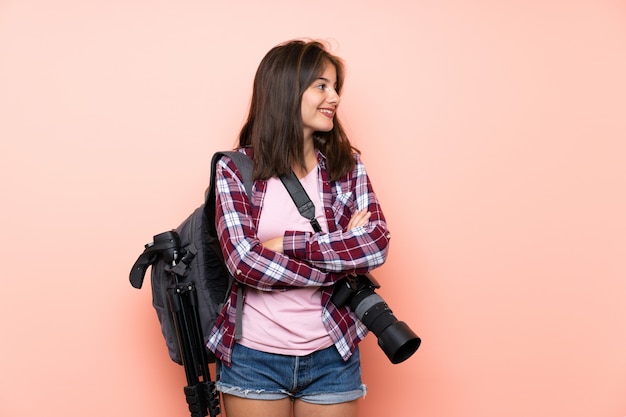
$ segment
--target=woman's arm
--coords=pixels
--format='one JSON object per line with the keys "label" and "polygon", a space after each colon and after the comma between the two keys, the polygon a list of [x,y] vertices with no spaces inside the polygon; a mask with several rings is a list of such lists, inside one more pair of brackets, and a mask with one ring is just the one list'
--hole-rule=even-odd
{"label": "woman's arm", "polygon": [[[347,227],[346,226],[346,231],[350,230],[357,227],[365,226],[370,218],[371,214],[367,209],[363,209],[354,213],[350,220]],[[261,243],[264,247],[279,253],[284,253],[283,243],[284,239],[283,235],[265,241]]]}

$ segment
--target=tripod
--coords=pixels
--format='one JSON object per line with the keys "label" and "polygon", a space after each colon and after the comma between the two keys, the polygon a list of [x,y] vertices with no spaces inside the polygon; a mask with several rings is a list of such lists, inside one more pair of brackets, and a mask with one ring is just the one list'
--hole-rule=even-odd
{"label": "tripod", "polygon": [[215,388],[215,382],[211,380],[207,356],[203,340],[198,309],[198,300],[195,286],[193,282],[181,283],[177,271],[178,251],[163,251],[164,260],[171,263],[172,267],[167,269],[176,284],[168,287],[167,291],[169,304],[176,330],[176,334],[187,381],[187,385],[184,390],[191,417],[202,417],[207,416],[207,409],[210,417],[215,417],[220,414],[220,404],[219,395]]}
{"label": "tripod", "polygon": [[196,254],[194,250],[182,250],[180,237],[176,231],[168,231],[155,236],[153,242],[147,244],[144,251],[133,266],[130,276],[131,285],[136,288],[141,288],[145,273],[148,266],[161,261],[167,265],[164,269],[173,284],[168,286],[166,290],[169,308],[175,331],[180,360],[185,370],[188,385],[184,389],[186,398],[192,417],[202,417],[206,416],[215,417],[220,414],[220,406],[219,395],[210,376],[207,354],[203,341],[198,305],[197,291],[193,282],[184,283],[184,278],[189,272],[189,263]]}

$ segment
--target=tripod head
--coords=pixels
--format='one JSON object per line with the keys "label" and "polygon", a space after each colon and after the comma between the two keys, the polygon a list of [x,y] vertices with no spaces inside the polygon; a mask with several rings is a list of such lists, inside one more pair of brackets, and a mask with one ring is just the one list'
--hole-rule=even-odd
{"label": "tripod head", "polygon": [[153,241],[145,245],[145,250],[139,257],[133,266],[130,273],[130,281],[132,286],[136,288],[141,288],[147,268],[155,262],[161,257],[168,265],[174,264],[179,258],[181,251],[180,237],[176,231],[168,231],[154,236]]}

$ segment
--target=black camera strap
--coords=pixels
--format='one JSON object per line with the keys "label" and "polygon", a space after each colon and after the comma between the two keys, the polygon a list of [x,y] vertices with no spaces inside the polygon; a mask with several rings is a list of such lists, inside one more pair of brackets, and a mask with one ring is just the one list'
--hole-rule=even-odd
{"label": "black camera strap", "polygon": [[323,230],[315,217],[315,207],[313,203],[299,180],[293,171],[291,171],[290,175],[284,175],[280,176],[280,179],[287,190],[302,216],[308,219],[312,226],[315,232],[320,232]]}

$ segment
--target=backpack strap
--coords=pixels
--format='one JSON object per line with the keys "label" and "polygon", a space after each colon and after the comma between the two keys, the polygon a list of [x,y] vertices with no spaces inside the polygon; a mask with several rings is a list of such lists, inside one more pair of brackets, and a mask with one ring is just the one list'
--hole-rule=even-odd
{"label": "backpack strap", "polygon": [[313,203],[299,180],[293,171],[292,171],[290,175],[284,175],[280,176],[280,179],[287,190],[290,196],[297,207],[301,215],[309,220],[315,232],[320,232],[323,230],[315,217],[315,207]]}
{"label": "backpack strap", "polygon": [[215,178],[217,162],[224,156],[228,156],[235,164],[242,177],[245,190],[249,200],[251,200],[253,180],[252,177],[254,166],[252,159],[244,153],[236,151],[221,151],[214,154],[211,161],[211,166],[210,183],[205,193],[205,212],[208,219],[214,219],[208,222],[209,233],[215,237],[217,234],[215,227],[215,214],[216,194],[215,189],[216,185]]}

